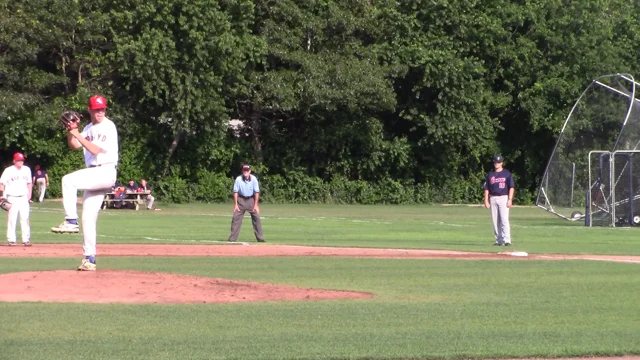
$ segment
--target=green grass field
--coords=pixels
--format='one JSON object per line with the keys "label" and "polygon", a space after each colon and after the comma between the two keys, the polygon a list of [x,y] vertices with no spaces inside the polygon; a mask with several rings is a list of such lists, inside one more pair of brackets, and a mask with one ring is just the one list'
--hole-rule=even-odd
{"label": "green grass field", "polygon": [[[123,269],[166,272],[307,287],[374,292],[374,299],[337,301],[167,305],[0,303],[0,359],[407,359],[548,357],[640,354],[640,265],[589,261],[538,261],[373,259],[268,257],[250,258],[147,258],[99,257],[99,269]],[[494,246],[489,211],[475,206],[376,206],[262,205],[263,227],[268,244],[443,249],[489,252],[505,251]],[[229,230],[231,205],[161,205],[162,211],[109,210],[100,214],[98,245],[108,243],[224,244]],[[640,255],[640,229],[586,228],[580,224],[567,222],[535,208],[514,208],[511,215],[514,250],[538,253]],[[48,202],[32,206],[32,239],[33,243],[78,243],[78,258],[0,258],[0,273],[75,268],[81,256],[80,235],[53,235],[48,229],[63,220],[62,203]],[[240,241],[254,242],[249,218],[245,219]]]}

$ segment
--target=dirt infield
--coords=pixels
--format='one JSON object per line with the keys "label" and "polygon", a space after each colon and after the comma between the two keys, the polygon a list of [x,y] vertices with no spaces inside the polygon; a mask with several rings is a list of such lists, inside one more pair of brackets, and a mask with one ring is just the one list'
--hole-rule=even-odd
{"label": "dirt infield", "polygon": [[[131,271],[101,270],[94,272],[79,272],[71,270],[12,273],[0,275],[0,301],[16,302],[21,301],[115,303],[215,303],[226,302],[323,300],[372,298],[373,294],[358,292],[301,288],[286,286],[172,274]],[[112,256],[172,257],[181,256],[246,257],[279,257],[312,256],[409,259],[514,260],[520,261],[533,260],[591,260],[640,263],[639,256],[556,255],[532,255],[520,252],[502,253],[479,253],[439,250],[355,248],[261,245],[116,245],[106,244],[99,246],[99,257]],[[81,257],[81,246],[69,244],[43,244],[30,247],[12,246],[0,246],[0,257]]]}

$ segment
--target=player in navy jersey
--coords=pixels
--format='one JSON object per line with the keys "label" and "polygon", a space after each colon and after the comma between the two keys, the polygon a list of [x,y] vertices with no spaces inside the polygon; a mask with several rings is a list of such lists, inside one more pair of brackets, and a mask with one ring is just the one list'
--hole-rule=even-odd
{"label": "player in navy jersey", "polygon": [[511,208],[515,189],[515,186],[512,175],[509,171],[503,168],[504,159],[500,154],[493,157],[494,170],[488,173],[483,186],[484,192],[484,207],[491,210],[495,240],[494,246],[510,246],[511,242],[509,216],[509,208]]}
{"label": "player in navy jersey", "polygon": [[43,202],[46,190],[49,185],[49,180],[48,176],[47,171],[39,166],[41,165],[36,165],[32,180],[33,184],[38,186],[37,187],[39,198],[39,202]]}

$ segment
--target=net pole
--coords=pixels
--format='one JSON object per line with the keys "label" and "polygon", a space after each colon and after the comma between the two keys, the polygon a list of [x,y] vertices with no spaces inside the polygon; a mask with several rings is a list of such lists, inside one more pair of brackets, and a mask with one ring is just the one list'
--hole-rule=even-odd
{"label": "net pole", "polygon": [[570,201],[570,208],[573,208],[574,187],[575,181],[575,173],[576,169],[575,162],[572,162],[572,171],[571,182]]}
{"label": "net pole", "polygon": [[615,227],[616,211],[615,200],[616,202],[615,191],[615,185],[613,182],[615,178],[615,165],[614,156],[615,152],[611,152],[609,155],[609,197],[611,200],[611,226]]}
{"label": "net pole", "polygon": [[628,154],[629,174],[628,178],[629,184],[628,190],[629,208],[629,214],[628,218],[630,227],[634,225],[634,212],[635,214],[634,208],[633,193],[634,195],[633,186],[633,171],[632,158],[632,154]]}

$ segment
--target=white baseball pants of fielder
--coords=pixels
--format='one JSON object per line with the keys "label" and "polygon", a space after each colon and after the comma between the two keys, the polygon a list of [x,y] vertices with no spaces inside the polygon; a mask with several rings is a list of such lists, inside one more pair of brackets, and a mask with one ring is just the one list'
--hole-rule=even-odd
{"label": "white baseball pants of fielder", "polygon": [[16,243],[16,228],[18,217],[20,218],[20,223],[22,239],[22,243],[28,243],[30,240],[30,226],[29,222],[30,206],[27,196],[21,196],[17,197],[13,196],[7,196],[7,199],[12,205],[8,212],[7,231],[7,242]]}
{"label": "white baseball pants of fielder", "polygon": [[496,243],[502,244],[511,243],[510,233],[509,212],[510,209],[507,207],[508,196],[490,196],[490,206],[493,224],[494,234]]}
{"label": "white baseball pants of fielder", "polygon": [[46,190],[46,179],[44,178],[40,178],[36,180],[36,181],[39,197],[39,202],[42,202],[44,199],[45,194]]}
{"label": "white baseball pants of fielder", "polygon": [[62,179],[63,204],[65,211],[65,219],[78,219],[77,206],[78,190],[84,190],[83,199],[82,226],[84,256],[96,256],[96,240],[97,234],[96,225],[99,212],[105,195],[115,183],[116,177],[116,171],[115,164],[107,164],[91,168],[82,169],[66,175]]}

